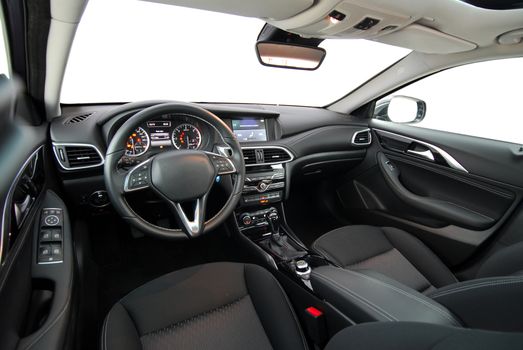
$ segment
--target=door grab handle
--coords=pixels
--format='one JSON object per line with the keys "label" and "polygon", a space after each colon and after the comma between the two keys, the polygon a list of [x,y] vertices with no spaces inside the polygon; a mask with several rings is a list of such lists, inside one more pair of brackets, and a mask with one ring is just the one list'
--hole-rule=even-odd
{"label": "door grab handle", "polygon": [[431,150],[419,151],[409,149],[408,148],[407,153],[411,154],[427,159],[431,161],[435,161],[435,158],[433,153]]}

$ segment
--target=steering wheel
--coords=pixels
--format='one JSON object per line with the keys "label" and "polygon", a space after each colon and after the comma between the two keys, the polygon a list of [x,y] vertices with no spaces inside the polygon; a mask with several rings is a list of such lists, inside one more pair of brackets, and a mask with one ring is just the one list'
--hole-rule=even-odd
{"label": "steering wheel", "polygon": [[[107,192],[114,208],[128,223],[144,233],[170,239],[183,239],[197,237],[214,229],[226,220],[231,215],[241,196],[245,177],[244,161],[241,148],[235,136],[226,124],[212,113],[194,104],[173,102],[156,105],[142,110],[126,121],[116,132],[107,149],[104,168],[104,178]],[[196,150],[173,150],[160,153],[142,162],[129,170],[119,169],[118,164],[125,152],[126,140],[137,126],[158,115],[172,113],[184,114],[205,121],[216,130],[223,140],[223,145],[215,148],[223,150],[230,149],[231,152],[216,153]],[[148,188],[158,195],[174,213],[181,229],[173,229],[157,226],[147,221],[134,212],[125,198],[126,193]],[[235,178],[233,189],[225,204],[214,217],[206,220],[206,204],[208,196],[217,176],[232,174]],[[194,211],[187,216],[184,203],[193,203]]]}

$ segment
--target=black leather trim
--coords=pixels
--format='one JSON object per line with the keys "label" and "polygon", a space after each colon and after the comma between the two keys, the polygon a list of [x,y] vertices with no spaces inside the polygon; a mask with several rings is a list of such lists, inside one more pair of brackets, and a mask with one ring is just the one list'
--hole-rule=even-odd
{"label": "black leather trim", "polygon": [[407,322],[382,323],[364,324],[346,328],[335,335],[327,345],[325,350],[366,350],[370,349],[377,350],[447,350],[451,349],[470,350],[484,349],[509,350],[521,349],[523,342],[523,335],[515,333],[491,332],[479,330],[471,330],[446,326]]}
{"label": "black leather trim", "polygon": [[393,280],[373,271],[352,271],[329,266],[322,266],[313,270],[311,280],[314,290],[327,301],[343,312],[350,318],[357,322],[382,321],[413,321],[456,326],[460,326],[460,322],[445,308],[424,295]]}
{"label": "black leather trim", "polygon": [[520,299],[523,294],[523,276],[511,276],[507,277],[486,278],[457,283],[447,287],[440,289],[428,296],[446,307],[459,317],[467,327],[491,330],[519,332],[523,332],[523,304]]}

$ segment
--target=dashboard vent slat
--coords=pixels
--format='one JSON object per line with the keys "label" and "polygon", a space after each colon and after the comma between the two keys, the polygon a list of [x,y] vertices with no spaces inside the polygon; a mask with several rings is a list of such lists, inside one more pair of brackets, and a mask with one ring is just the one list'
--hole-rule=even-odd
{"label": "dashboard vent slat", "polygon": [[95,146],[88,144],[53,144],[56,159],[65,170],[73,170],[89,168],[100,166],[104,163],[103,157],[99,151]]}
{"label": "dashboard vent slat", "polygon": [[256,164],[256,159],[255,150],[253,149],[242,149],[244,160],[246,165],[251,165]]}
{"label": "dashboard vent slat", "polygon": [[352,144],[357,145],[367,145],[371,144],[372,140],[371,133],[370,129],[366,129],[354,133],[352,140]]}
{"label": "dashboard vent slat", "polygon": [[290,155],[285,151],[281,149],[267,149],[265,150],[264,151],[264,163],[283,162],[287,161],[291,159]]}
{"label": "dashboard vent slat", "polygon": [[265,147],[248,147],[242,148],[243,153],[246,167],[247,166],[268,165],[285,163],[293,160],[293,155],[286,149],[282,147],[276,146],[267,146]]}
{"label": "dashboard vent slat", "polygon": [[83,122],[88,119],[88,118],[94,114],[93,112],[89,113],[88,113],[77,115],[67,119],[64,123],[64,125],[76,124],[79,123]]}

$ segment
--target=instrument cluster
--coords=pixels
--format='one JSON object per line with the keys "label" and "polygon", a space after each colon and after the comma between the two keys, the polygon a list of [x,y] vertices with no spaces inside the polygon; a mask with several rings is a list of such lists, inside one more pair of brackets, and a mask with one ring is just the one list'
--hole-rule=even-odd
{"label": "instrument cluster", "polygon": [[184,150],[188,149],[193,150],[203,149],[206,150],[210,145],[215,133],[210,125],[193,116],[181,114],[167,114],[156,117],[137,127],[127,139],[125,147],[124,163],[134,163],[134,159],[145,157],[150,154],[154,154],[173,149]]}

